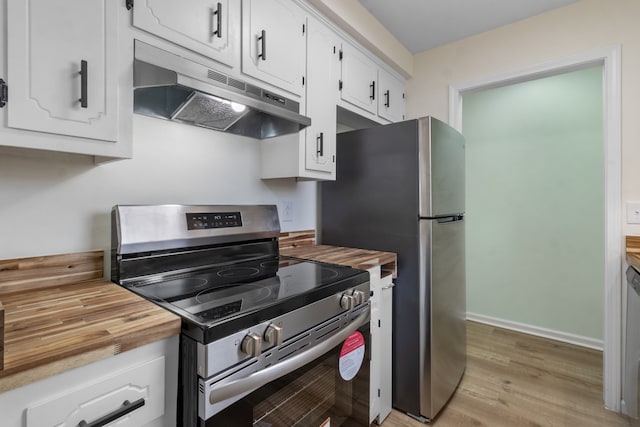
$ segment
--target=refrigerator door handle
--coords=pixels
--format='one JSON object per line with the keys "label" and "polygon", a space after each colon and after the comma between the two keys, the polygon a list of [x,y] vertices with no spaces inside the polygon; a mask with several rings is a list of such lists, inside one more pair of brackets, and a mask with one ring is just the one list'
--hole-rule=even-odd
{"label": "refrigerator door handle", "polygon": [[420,220],[434,220],[438,222],[439,223],[444,223],[455,222],[464,220],[464,214],[455,214],[451,215],[442,216],[428,217],[419,217]]}

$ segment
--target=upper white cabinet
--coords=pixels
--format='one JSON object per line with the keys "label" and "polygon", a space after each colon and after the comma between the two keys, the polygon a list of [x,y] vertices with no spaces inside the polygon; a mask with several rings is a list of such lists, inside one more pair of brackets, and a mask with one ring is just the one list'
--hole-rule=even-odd
{"label": "upper white cabinet", "polygon": [[404,119],[404,108],[405,104],[404,95],[404,81],[396,77],[381,67],[378,71],[378,114],[379,116],[392,122],[400,121]]}
{"label": "upper white cabinet", "polygon": [[274,178],[293,177],[301,179],[335,180],[336,120],[336,107],[338,96],[339,64],[338,56],[340,40],[333,31],[314,18],[309,18],[307,33],[306,81],[305,114],[311,118],[312,123],[298,135],[292,135],[261,141],[262,161],[261,178]]}
{"label": "upper white cabinet", "polygon": [[376,88],[378,77],[378,67],[371,59],[351,45],[346,43],[342,46],[340,94],[341,99],[372,114],[377,114],[377,92]]}
{"label": "upper white cabinet", "polygon": [[105,0],[0,0],[0,6],[7,11],[0,24],[6,31],[0,31],[0,46],[6,46],[6,52],[0,52],[0,78],[4,77],[8,86],[8,100],[0,112],[0,145],[77,153],[114,158],[131,157],[131,110],[122,109],[132,103],[123,97],[131,94],[131,67],[122,61],[122,54],[129,45],[125,40],[120,45],[118,22],[122,3]]}
{"label": "upper white cabinet", "polygon": [[117,72],[116,47],[115,6],[108,0],[9,0],[7,13],[8,31],[8,76],[10,99],[8,106],[8,126],[17,128],[113,141],[117,138],[116,98]]}
{"label": "upper white cabinet", "polygon": [[240,45],[240,2],[236,0],[185,0],[181,1],[169,0],[143,0],[135,2],[133,9],[133,22],[134,26],[182,46],[231,67],[235,65],[239,57]]}
{"label": "upper white cabinet", "polygon": [[290,0],[242,0],[243,25],[242,36],[242,72],[246,74],[297,95],[303,95],[303,83],[305,72],[306,48],[306,16],[297,4]]}
{"label": "upper white cabinet", "polygon": [[345,42],[342,46],[341,61],[340,99],[341,106],[370,119],[383,123],[401,121],[404,117],[405,102],[404,97],[404,79],[391,73],[381,66],[362,51],[350,44]]}
{"label": "upper white cabinet", "polygon": [[337,96],[336,85],[339,73],[338,49],[339,43],[334,33],[318,21],[309,19],[308,35],[306,113],[312,119],[312,124],[305,129],[305,170],[311,175],[310,171],[321,172],[324,179],[335,179],[336,125],[336,110]]}

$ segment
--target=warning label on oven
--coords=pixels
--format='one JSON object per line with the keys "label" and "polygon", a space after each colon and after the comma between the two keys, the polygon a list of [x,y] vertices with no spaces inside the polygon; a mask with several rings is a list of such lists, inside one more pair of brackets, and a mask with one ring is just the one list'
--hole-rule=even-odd
{"label": "warning label on oven", "polygon": [[364,359],[365,351],[365,341],[363,335],[358,331],[356,331],[347,337],[342,346],[339,361],[339,371],[341,376],[344,380],[348,381],[354,378],[359,370]]}

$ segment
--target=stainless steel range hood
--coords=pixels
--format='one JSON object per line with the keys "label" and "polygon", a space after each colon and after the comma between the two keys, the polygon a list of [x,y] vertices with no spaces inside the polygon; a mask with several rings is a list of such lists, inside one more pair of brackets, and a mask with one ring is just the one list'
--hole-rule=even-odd
{"label": "stainless steel range hood", "polygon": [[299,103],[229,76],[198,63],[139,41],[135,39],[134,52],[134,112],[145,115],[261,139],[298,132],[312,123],[309,118],[299,114]]}

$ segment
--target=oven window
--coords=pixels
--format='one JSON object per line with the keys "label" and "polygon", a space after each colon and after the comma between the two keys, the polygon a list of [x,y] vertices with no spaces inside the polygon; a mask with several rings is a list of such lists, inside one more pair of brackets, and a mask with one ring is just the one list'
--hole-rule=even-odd
{"label": "oven window", "polygon": [[[370,342],[369,323],[358,329],[364,341],[364,357],[358,358],[357,351],[345,356],[345,349],[343,344],[337,346],[319,358],[297,370],[277,379],[253,392],[208,420],[205,426],[235,426],[280,427],[302,426],[307,427],[369,426],[369,378]],[[342,353],[342,368],[339,366]]]}

